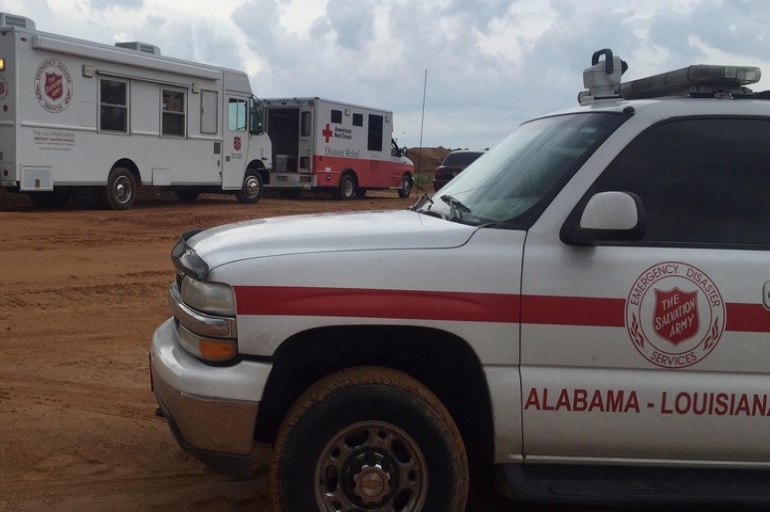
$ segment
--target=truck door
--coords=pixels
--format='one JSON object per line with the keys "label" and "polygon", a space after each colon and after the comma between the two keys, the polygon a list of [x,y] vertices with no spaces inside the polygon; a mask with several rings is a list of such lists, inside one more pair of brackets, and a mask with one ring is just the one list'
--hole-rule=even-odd
{"label": "truck door", "polygon": [[[201,133],[211,136],[216,136],[219,132],[219,121],[220,117],[219,108],[219,96],[217,91],[203,90],[201,93],[201,118],[200,123],[201,129]],[[213,141],[211,148],[210,159],[212,160],[209,168],[216,172],[219,176],[220,184],[222,179],[223,160],[222,149],[222,143],[219,141]]]}
{"label": "truck door", "polygon": [[[770,274],[767,264],[770,247],[770,176],[766,171],[770,122],[761,119],[695,118],[672,121],[648,129],[608,160],[589,159],[583,167],[596,176],[575,176],[528,233],[523,264],[521,354],[524,453],[533,460],[614,461],[647,460],[765,462],[770,456],[765,432],[770,406],[768,369],[770,329]],[[565,243],[559,238],[562,227],[576,226],[585,203],[598,192],[627,191],[641,198],[646,226],[642,240],[595,242],[591,247]],[[563,198],[573,194],[570,207],[557,206]]]}
{"label": "truck door", "polygon": [[231,190],[241,188],[246,167],[249,144],[248,119],[248,107],[249,97],[243,96],[227,95],[227,114],[222,153],[222,178],[223,188]]}
{"label": "truck door", "polygon": [[313,162],[314,148],[313,139],[314,141],[315,123],[312,106],[304,106],[299,108],[300,114],[298,156],[297,154],[296,170],[301,173],[318,172]]}
{"label": "truck door", "polygon": [[385,129],[386,124],[384,116],[379,114],[369,114],[367,121],[367,158],[370,159],[367,166],[368,168],[367,178],[365,186],[373,188],[387,188],[390,184],[390,175],[393,167],[390,157],[385,155],[390,153],[390,130]]}

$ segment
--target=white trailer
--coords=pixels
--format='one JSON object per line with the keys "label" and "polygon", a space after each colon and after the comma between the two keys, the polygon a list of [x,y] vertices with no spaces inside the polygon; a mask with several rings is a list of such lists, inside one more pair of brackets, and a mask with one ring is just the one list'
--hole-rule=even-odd
{"label": "white trailer", "polygon": [[284,196],[297,196],[303,189],[330,192],[335,198],[346,199],[363,196],[368,189],[388,189],[397,190],[401,198],[409,197],[414,181],[414,166],[406,156],[406,149],[399,148],[393,139],[393,114],[389,111],[316,98],[264,99],[265,117],[265,128],[272,142],[274,168],[265,184],[266,188],[275,188]]}
{"label": "white trailer", "polygon": [[74,193],[90,193],[104,207],[120,210],[132,207],[139,185],[174,190],[180,199],[191,201],[201,192],[233,193],[243,203],[257,203],[271,167],[271,141],[262,130],[261,105],[252,92],[246,73],[161,56],[158,47],[141,43],[120,43],[110,46],[38,31],[32,19],[0,12],[0,184],[6,191],[27,193],[36,204],[62,207]]}

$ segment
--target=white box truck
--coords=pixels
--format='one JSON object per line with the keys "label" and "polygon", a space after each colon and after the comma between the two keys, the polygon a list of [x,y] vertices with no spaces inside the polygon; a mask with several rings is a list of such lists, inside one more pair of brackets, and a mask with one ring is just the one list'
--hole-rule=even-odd
{"label": "white box truck", "polygon": [[74,193],[90,193],[103,207],[121,210],[130,208],[136,199],[138,185],[174,190],[181,200],[194,200],[200,192],[234,193],[241,203],[257,203],[272,163],[271,141],[262,129],[262,106],[252,93],[248,76],[243,72],[161,56],[158,47],[138,42],[106,45],[38,31],[32,19],[0,12],[0,184],[6,191],[27,193],[36,205],[63,206]]}
{"label": "white box truck", "polygon": [[364,196],[367,190],[384,189],[397,190],[401,198],[409,197],[414,181],[414,166],[406,156],[406,149],[398,147],[393,138],[393,112],[314,97],[310,98],[264,99],[265,117],[265,128],[272,142],[274,167],[266,187],[275,188],[284,196],[297,196],[304,189],[331,193],[333,197],[346,200]]}

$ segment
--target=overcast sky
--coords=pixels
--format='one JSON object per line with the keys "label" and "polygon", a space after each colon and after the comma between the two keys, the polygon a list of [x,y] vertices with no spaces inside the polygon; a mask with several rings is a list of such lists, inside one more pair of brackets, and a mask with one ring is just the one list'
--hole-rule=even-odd
{"label": "overcast sky", "polygon": [[[254,94],[262,98],[314,96],[394,110],[395,136],[402,146],[428,146],[483,148],[498,144],[516,125],[534,116],[576,105],[584,68],[588,66],[594,51],[608,47],[630,64],[624,79],[634,79],[694,64],[754,65],[763,68],[764,78],[753,90],[770,89],[770,0],[761,0],[352,0],[0,0],[0,11],[26,16],[34,20],[38,29],[107,44],[123,41],[141,41],[156,45],[167,56],[244,70],[250,75]],[[427,72],[424,122],[421,113]]]}

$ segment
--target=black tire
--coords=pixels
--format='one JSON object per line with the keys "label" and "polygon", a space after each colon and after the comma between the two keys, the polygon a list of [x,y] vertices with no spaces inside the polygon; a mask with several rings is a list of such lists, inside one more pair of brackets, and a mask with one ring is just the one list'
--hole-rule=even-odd
{"label": "black tire", "polygon": [[278,194],[285,198],[294,199],[300,197],[302,192],[302,189],[278,189]]}
{"label": "black tire", "polygon": [[242,189],[235,194],[238,201],[243,204],[255,204],[260,200],[263,189],[263,180],[260,174],[255,169],[247,169],[244,178]]}
{"label": "black tire", "polygon": [[337,192],[335,195],[335,198],[343,200],[352,200],[355,196],[355,192],[357,187],[355,179],[353,175],[349,174],[344,174],[340,180]]}
{"label": "black tire", "polygon": [[107,184],[102,190],[102,204],[106,209],[121,210],[126,210],[131,208],[136,198],[137,191],[135,178],[128,169],[121,167],[114,167],[109,174]]}
{"label": "black tire", "polygon": [[357,198],[364,198],[366,194],[368,189],[358,187],[360,188],[356,188],[355,194]]}
{"label": "black tire", "polygon": [[200,194],[199,190],[195,188],[187,188],[183,189],[176,189],[174,192],[177,198],[184,202],[191,202],[195,201]]}
{"label": "black tire", "polygon": [[438,398],[420,382],[400,371],[377,367],[355,367],[329,375],[312,386],[295,402],[280,427],[274,446],[269,478],[269,499],[273,512],[291,512],[351,510],[384,510],[404,512],[436,511],[463,512],[467,501],[469,480],[467,458],[460,434],[450,414]]}
{"label": "black tire", "polygon": [[413,181],[410,176],[405,174],[402,178],[401,184],[399,189],[398,194],[400,198],[407,198],[410,196],[413,185]]}

